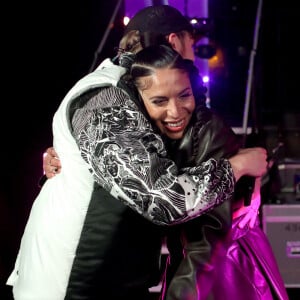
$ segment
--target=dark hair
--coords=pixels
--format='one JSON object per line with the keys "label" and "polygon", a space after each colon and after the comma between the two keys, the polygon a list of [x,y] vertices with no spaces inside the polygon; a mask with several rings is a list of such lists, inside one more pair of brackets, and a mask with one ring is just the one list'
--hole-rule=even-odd
{"label": "dark hair", "polygon": [[[170,46],[170,44],[168,41],[168,37],[159,33],[153,32],[147,31],[149,32],[144,32],[142,33],[137,30],[133,30],[128,32],[124,35],[120,41],[119,46],[115,48],[117,51],[118,58],[122,53],[129,52],[135,54],[141,50],[147,47],[157,45],[162,45],[162,44]],[[176,34],[180,40],[183,40],[185,32],[183,31],[176,33]]]}
{"label": "dark hair", "polygon": [[164,45],[156,45],[147,47],[141,51],[136,54],[134,60],[130,69],[130,77],[132,81],[137,88],[140,88],[140,78],[154,74],[157,69],[167,68],[174,69],[179,69],[189,74],[189,69],[185,61],[180,55],[180,54],[168,46]]}
{"label": "dark hair", "polygon": [[206,94],[206,89],[203,85],[202,79],[199,75],[198,70],[194,65],[192,61],[181,58],[183,57],[180,54],[169,46],[165,45],[154,45],[145,48],[134,55],[130,54],[130,64],[128,59],[127,62],[127,67],[129,71],[124,78],[129,84],[141,89],[140,82],[141,77],[149,76],[155,73],[155,70],[163,68],[177,69],[181,70],[189,75],[190,80],[193,91],[197,104],[205,105]]}

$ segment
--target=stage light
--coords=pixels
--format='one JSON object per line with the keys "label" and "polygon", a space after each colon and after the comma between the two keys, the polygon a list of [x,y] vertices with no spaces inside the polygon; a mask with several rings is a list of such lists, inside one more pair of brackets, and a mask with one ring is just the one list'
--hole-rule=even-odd
{"label": "stage light", "polygon": [[192,25],[194,29],[194,33],[196,37],[197,38],[206,37],[210,37],[212,34],[214,30],[214,23],[212,19],[210,18],[196,18],[194,17],[189,19],[191,24]]}
{"label": "stage light", "polygon": [[202,78],[203,83],[205,83],[205,84],[209,82],[209,76],[208,75],[204,75]]}
{"label": "stage light", "polygon": [[125,27],[129,22],[130,20],[130,18],[126,16],[123,18],[123,23]]}

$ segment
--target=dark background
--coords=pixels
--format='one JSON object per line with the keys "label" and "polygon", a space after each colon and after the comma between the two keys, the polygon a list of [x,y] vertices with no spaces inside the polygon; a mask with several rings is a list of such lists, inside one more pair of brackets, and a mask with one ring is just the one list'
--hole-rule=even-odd
{"label": "dark background", "polygon": [[[0,232],[1,236],[0,255],[0,300],[9,299],[9,290],[4,287],[5,281],[12,270],[21,237],[33,200],[39,191],[38,182],[42,174],[42,155],[46,148],[52,145],[51,123],[53,115],[63,97],[76,81],[88,72],[117,2],[116,0],[104,1],[87,0],[63,1],[54,0],[46,2],[32,2],[16,1],[2,7],[2,15],[7,18],[2,27],[2,55],[1,136]],[[271,147],[281,140],[287,138],[284,156],[300,159],[299,132],[299,51],[296,45],[299,34],[299,12],[295,7],[295,2],[290,0],[280,1],[266,0],[263,5],[260,36],[255,61],[254,80],[249,124],[259,130],[263,137],[261,141]],[[224,50],[225,64],[218,71],[211,85],[211,106],[223,115],[234,126],[242,126],[242,121],[248,65],[253,39],[253,30],[257,5],[257,1],[249,0],[231,1],[214,0],[210,2],[210,16],[214,18],[215,26],[212,39]],[[103,50],[98,57],[97,62],[114,55],[113,49],[117,44],[122,32],[121,18],[124,7],[122,6]]]}

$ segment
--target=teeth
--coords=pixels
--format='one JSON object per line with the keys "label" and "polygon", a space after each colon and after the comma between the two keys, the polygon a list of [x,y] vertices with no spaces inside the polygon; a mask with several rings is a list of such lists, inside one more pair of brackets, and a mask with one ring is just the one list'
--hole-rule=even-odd
{"label": "teeth", "polygon": [[183,120],[176,123],[167,123],[168,126],[173,127],[177,127],[182,126],[183,122],[183,121]]}

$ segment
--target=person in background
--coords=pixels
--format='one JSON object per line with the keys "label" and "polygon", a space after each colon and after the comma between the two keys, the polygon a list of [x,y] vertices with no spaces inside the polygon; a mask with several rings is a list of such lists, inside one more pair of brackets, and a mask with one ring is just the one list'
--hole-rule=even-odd
{"label": "person in background", "polygon": [[[74,129],[73,133],[79,144],[79,147],[82,150],[82,156],[88,164],[92,173],[100,185],[91,190],[92,194],[89,195],[92,198],[88,205],[88,210],[86,206],[78,218],[82,218],[82,215],[85,215],[84,224],[80,223],[78,226],[81,231],[80,242],[76,248],[76,258],[72,267],[75,269],[75,273],[77,272],[80,273],[84,269],[90,268],[95,269],[95,261],[97,266],[100,266],[95,273],[97,276],[79,277],[71,272],[71,276],[76,281],[68,286],[65,299],[71,298],[80,290],[84,291],[84,296],[87,299],[101,295],[104,297],[110,294],[106,294],[110,289],[114,289],[113,291],[116,294],[110,299],[126,299],[126,295],[129,295],[129,290],[133,290],[133,294],[137,295],[139,291],[139,298],[137,297],[133,299],[147,299],[142,296],[144,292],[146,297],[146,290],[150,283],[147,277],[146,284],[144,280],[137,271],[133,268],[131,274],[136,274],[132,276],[140,281],[132,281],[132,277],[124,278],[124,273],[128,275],[129,270],[126,269],[122,264],[117,264],[119,262],[111,259],[108,259],[108,264],[106,258],[111,258],[117,253],[120,255],[120,249],[122,249],[122,256],[123,254],[123,248],[118,247],[123,244],[115,244],[120,239],[117,237],[132,233],[130,229],[134,229],[130,227],[119,226],[122,234],[115,235],[116,231],[120,224],[124,224],[123,221],[126,219],[126,213],[124,211],[131,211],[127,209],[129,205],[131,209],[136,209],[140,214],[148,218],[153,222],[159,225],[175,223],[195,217],[197,213],[189,212],[185,205],[180,204],[183,198],[180,193],[182,188],[185,195],[184,181],[188,180],[190,185],[194,184],[193,180],[197,180],[197,183],[199,183],[199,179],[204,178],[206,167],[211,167],[208,177],[212,176],[212,172],[216,166],[219,175],[222,173],[222,169],[225,171],[226,176],[222,178],[227,182],[227,176],[230,175],[230,168],[229,169],[226,167],[226,160],[220,159],[219,162],[221,164],[225,163],[225,170],[222,167],[218,169],[218,164],[216,165],[217,160],[210,160],[204,163],[205,168],[199,166],[195,168],[191,168],[192,173],[188,173],[186,169],[176,177],[180,178],[179,181],[169,180],[175,177],[172,172],[178,170],[174,164],[170,163],[163,149],[165,145],[161,142],[161,138],[156,139],[158,136],[156,130],[152,132],[151,126],[145,125],[153,122],[153,119],[149,120],[146,118],[145,112],[141,112],[139,103],[135,103],[129,96],[124,98],[124,93],[118,93],[114,94],[118,89],[113,88],[115,82],[114,80],[109,82],[112,85],[111,88],[104,89],[105,84],[102,83],[98,76],[102,76],[104,71],[104,75],[113,77],[114,74],[117,79],[120,73],[117,74],[112,72],[114,69],[112,65],[106,66],[110,68],[109,73],[106,74],[103,64],[99,70],[98,74],[93,73],[92,76],[85,78],[86,80],[81,81],[72,91],[69,95],[70,98],[66,97],[65,101],[62,106],[62,111],[70,109],[70,115],[73,121],[72,123]],[[145,148],[130,148],[128,141],[134,142],[134,146],[138,146],[140,141],[142,142],[142,145],[148,145],[145,150],[150,151],[150,158],[154,158],[156,174],[149,174],[151,175],[149,179],[153,179],[153,175],[156,176],[160,175],[160,169],[163,175],[173,175],[168,179],[168,176],[164,176],[164,182],[159,182],[160,183],[159,191],[161,191],[161,184],[167,183],[175,187],[175,189],[177,204],[172,204],[173,202],[162,196],[162,202],[159,202],[159,193],[155,195],[157,202],[151,202],[151,194],[149,199],[149,196],[143,192],[142,197],[138,195],[139,178],[133,177],[132,181],[132,174],[125,172],[130,170],[128,163],[134,163],[135,165],[133,170],[137,170],[136,167],[139,166],[139,174],[147,174],[141,171],[146,171],[149,164],[146,163],[149,155],[146,155],[143,159],[139,159],[139,150],[144,150]],[[103,260],[103,256],[101,257],[101,251],[96,254],[100,254],[100,265],[98,265],[99,261],[92,260],[92,266],[89,258],[91,258],[91,252],[83,254],[81,262],[87,262],[89,265],[86,266],[76,263],[76,260],[83,252],[81,247],[84,237],[89,236],[90,238],[95,232],[89,232],[88,229],[95,229],[94,225],[100,221],[100,224],[103,225],[103,221],[105,221],[106,226],[108,221],[112,227],[112,231],[110,227],[108,231],[109,232],[108,239],[104,243],[105,247],[103,247],[103,243],[100,242],[105,259]],[[263,149],[250,149],[248,152],[242,151],[242,153],[239,153],[233,158],[230,159],[231,167],[239,166],[236,179],[237,179],[244,174],[258,176],[261,175],[265,157],[265,151],[262,151]],[[58,152],[61,160],[63,156],[65,158],[62,160],[63,164],[67,166],[70,160],[73,162],[77,160],[80,166],[78,169],[73,168],[71,171],[64,171],[66,168],[64,166],[62,174],[52,179],[58,183],[61,181],[58,179],[62,175],[68,174],[68,178],[84,176],[85,177],[85,183],[90,183],[88,173],[78,174],[83,171],[85,164],[81,164],[81,160],[78,160],[78,152],[73,152],[75,146],[69,138],[68,141],[72,147],[59,147],[60,151]],[[105,126],[104,127],[97,125],[97,123],[89,122],[85,125],[83,122],[84,119],[79,116],[82,116],[81,113],[86,117],[88,116],[84,112],[91,112],[91,116],[95,122],[99,118],[99,115],[94,115],[94,112],[101,111],[100,120],[102,117],[105,119],[101,120]],[[102,128],[110,128],[110,131],[104,131],[106,135],[104,139],[98,139],[94,145],[89,134],[96,130],[102,130]],[[108,92],[106,95],[109,96],[110,101],[114,100],[118,105],[114,107],[111,102],[104,102],[105,107],[98,107],[99,99],[104,99],[99,97],[100,92],[105,95],[105,91]],[[246,163],[246,161],[251,158],[259,158],[260,165],[251,165],[251,171],[248,166],[240,169],[240,164]],[[230,191],[227,196],[227,187],[223,189],[227,185],[218,185],[216,181],[214,181],[214,190],[219,186],[220,190],[218,192],[220,197],[223,195],[230,199]],[[114,199],[119,198],[122,202],[128,201],[128,206],[122,205],[119,206],[119,214],[116,214],[117,211],[112,208],[117,202],[114,202]],[[101,219],[98,219],[99,214],[95,213],[95,206],[102,206],[102,213],[104,212],[107,215],[105,220],[102,218],[102,224]],[[73,186],[75,193],[70,195],[74,197],[74,200],[78,200],[78,208],[82,209],[82,205],[80,205],[79,197],[85,193],[78,194],[76,199],[76,192],[78,192],[78,187],[76,185]],[[182,128],[177,132],[184,131],[185,126],[178,125],[180,123],[176,122],[172,124],[177,125],[174,127],[169,120],[169,130],[174,132],[175,127]],[[139,140],[136,135],[141,132],[139,130],[136,130],[136,125],[139,125],[144,130],[146,129],[146,136],[144,131],[142,140]],[[115,276],[113,278],[116,280],[113,285],[109,285],[110,274]],[[83,248],[88,246],[88,250],[94,247],[94,244],[86,243]],[[87,287],[83,287],[83,278],[91,285]],[[126,135],[124,136],[124,133],[134,136],[135,139],[126,139]],[[153,240],[151,240],[152,248],[157,248],[158,243],[153,243]],[[166,124],[163,122],[154,123],[160,129],[165,127],[160,128],[158,125]],[[229,190],[232,190],[232,180],[229,180]],[[119,281],[121,278],[131,285],[126,287],[126,283]],[[48,192],[51,186],[48,181],[44,184],[48,187]],[[166,165],[171,173],[164,173]],[[72,223],[77,225],[77,219],[72,218]],[[97,283],[103,283],[103,288],[98,288]],[[113,224],[111,222],[114,222],[111,216],[116,216],[116,222]],[[66,191],[66,185],[64,185],[60,192]],[[99,277],[100,271],[107,276]],[[188,124],[188,113],[186,117],[186,122],[182,124]],[[132,151],[125,152],[119,150],[127,149]],[[65,155],[69,156],[70,153],[74,155],[68,159]],[[181,209],[185,209],[182,215],[179,214]],[[158,161],[158,158],[163,159],[160,163],[156,163]],[[200,211],[205,212],[205,208],[201,207]],[[152,262],[154,261],[145,256],[144,259],[147,259]],[[126,109],[120,111],[120,107],[126,107]],[[116,136],[120,138],[119,144],[117,142]],[[210,195],[210,197],[217,194],[216,191]],[[134,262],[129,260],[131,268]],[[90,153],[97,153],[94,158]],[[70,216],[76,211],[71,211],[68,216]],[[22,259],[17,261],[22,266]],[[103,227],[96,228],[97,230],[103,230]],[[159,155],[155,158],[155,154],[158,151]],[[22,277],[23,275],[21,271],[18,276]],[[88,83],[83,88],[82,83]],[[145,117],[137,118],[140,114]],[[126,147],[117,147],[121,145],[126,145]],[[93,192],[97,191],[97,198]],[[173,216],[179,215],[179,218],[177,219]],[[110,265],[112,261],[116,266]],[[86,216],[94,217],[94,220]],[[142,253],[139,255],[140,257],[146,253]],[[117,291],[115,287],[121,287]],[[72,104],[70,105],[69,100],[72,100]],[[142,232],[141,237],[146,233]],[[154,252],[155,256],[157,255],[157,251]],[[208,182],[207,188],[211,184]],[[190,195],[188,200],[192,200]],[[130,125],[126,128],[124,125]],[[193,180],[190,180],[190,174]],[[184,181],[181,181],[181,178],[184,178]],[[73,203],[75,207],[77,202]],[[62,206],[67,203],[61,203]],[[25,246],[28,246],[29,244],[25,243]],[[166,206],[163,205],[165,202],[167,204]],[[178,134],[178,138],[182,135]],[[189,193],[193,191],[189,189]],[[60,115],[56,114],[57,118]],[[65,117],[62,119],[65,122]],[[125,188],[125,193],[122,188]],[[127,220],[130,215],[127,215]],[[75,233],[77,236],[78,230]],[[87,130],[86,126],[90,129]],[[103,132],[98,136],[100,137]],[[95,213],[93,216],[90,214]],[[61,153],[64,155],[61,157]],[[256,163],[256,159],[253,160]],[[35,201],[35,205],[38,201]],[[45,218],[45,221],[49,219]],[[121,261],[126,263],[124,258],[124,261]],[[89,282],[90,278],[92,282]],[[83,189],[84,192],[87,190]],[[120,190],[120,185],[121,185],[121,190]],[[96,75],[96,78],[93,78]],[[93,110],[96,107],[96,110]],[[83,226],[82,230],[80,229]]]}

